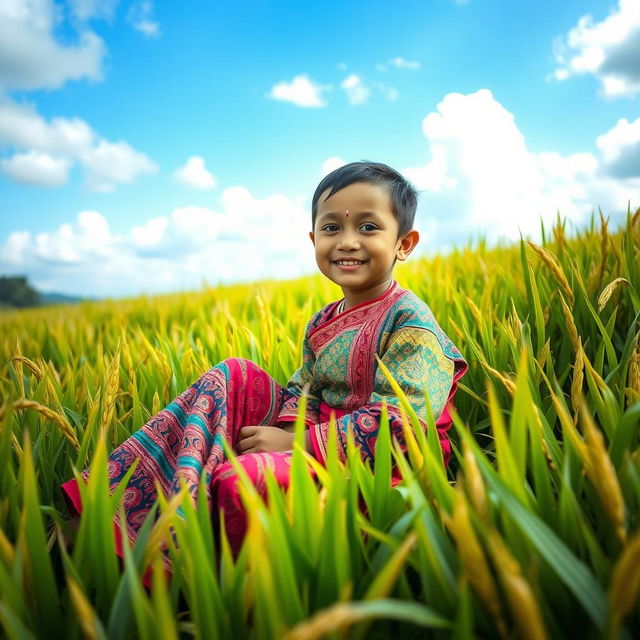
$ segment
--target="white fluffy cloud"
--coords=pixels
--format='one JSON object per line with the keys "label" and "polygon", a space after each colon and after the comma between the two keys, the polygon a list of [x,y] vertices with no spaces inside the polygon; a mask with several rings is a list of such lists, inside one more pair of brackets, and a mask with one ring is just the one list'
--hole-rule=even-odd
{"label": "white fluffy cloud", "polygon": [[197,189],[206,190],[215,188],[217,182],[215,177],[206,169],[204,159],[199,156],[190,156],[184,166],[180,167],[174,172],[174,176],[177,181],[186,186]]}
{"label": "white fluffy cloud", "polygon": [[136,150],[124,141],[111,142],[97,135],[86,122],[78,118],[53,118],[47,121],[31,106],[0,99],[0,148],[11,149],[15,152],[12,157],[3,159],[1,167],[12,179],[31,184],[43,186],[57,186],[66,182],[70,167],[77,163],[84,169],[88,187],[98,191],[111,191],[121,184],[129,183],[136,177],[156,171],[156,165],[144,154]]}
{"label": "white fluffy cloud", "polygon": [[165,215],[150,219],[119,234],[113,234],[106,218],[98,212],[81,212],[73,223],[64,224],[54,231],[36,234],[22,230],[12,232],[0,246],[0,271],[7,273],[26,273],[40,290],[54,290],[92,296],[117,296],[160,292],[170,290],[199,288],[204,280],[212,283],[273,277],[293,277],[314,271],[313,247],[308,239],[310,215],[303,199],[292,199],[278,193],[258,199],[245,186],[227,188],[221,195],[219,210],[191,206],[178,208]]}
{"label": "white fluffy cloud", "polygon": [[67,0],[75,17],[81,21],[87,21],[91,19],[98,18],[110,20],[113,16],[118,0]]}
{"label": "white fluffy cloud", "polygon": [[45,187],[54,187],[59,186],[67,182],[70,162],[67,158],[55,157],[39,151],[31,151],[16,154],[11,157],[0,160],[0,165],[5,173],[14,181]]}
{"label": "white fluffy cloud", "polygon": [[408,60],[402,57],[395,57],[388,62],[393,66],[400,69],[419,70],[421,65],[418,61],[414,61]]}
{"label": "white fluffy cloud", "polygon": [[607,173],[617,178],[640,178],[640,117],[633,122],[621,118],[614,128],[597,138],[596,143],[602,153]]}
{"label": "white fluffy cloud", "polygon": [[565,80],[573,75],[594,74],[601,82],[604,95],[610,98],[633,95],[640,92],[640,2],[636,0],[619,0],[617,7],[602,22],[595,22],[591,15],[586,15],[580,18],[576,26],[572,28],[566,36],[557,40],[554,44],[554,54],[558,66],[553,75],[558,80]]}
{"label": "white fluffy cloud", "polygon": [[[481,235],[491,243],[501,238],[517,239],[520,233],[536,239],[542,217],[549,224],[558,212],[576,226],[582,224],[597,206],[614,218],[626,210],[628,202],[640,205],[640,176],[637,159],[640,136],[640,121],[621,120],[596,139],[594,149],[567,155],[551,152],[531,153],[513,115],[486,89],[470,94],[449,93],[421,123],[428,161],[423,165],[402,170],[422,191],[416,224],[423,237],[421,248],[443,250]],[[166,211],[115,234],[104,216],[96,212],[82,212],[75,221],[36,235],[18,226],[0,245],[0,273],[26,273],[38,288],[97,296],[139,294],[200,287],[204,280],[213,283],[276,277],[291,277],[315,271],[312,248],[307,236],[311,224],[307,200],[276,193],[260,199],[242,185],[222,190],[217,208],[186,206]],[[45,122],[34,134],[47,143],[48,154],[54,159],[59,149],[79,148],[85,130],[77,124]],[[322,162],[322,175],[343,164],[343,159],[333,156]]]}
{"label": "white fluffy cloud", "polygon": [[146,0],[145,1],[137,2],[132,5],[127,15],[127,18],[132,27],[147,37],[155,37],[160,35],[160,24],[153,18],[154,10],[153,2]]}
{"label": "white fluffy cloud", "polygon": [[343,80],[340,86],[344,91],[350,105],[354,106],[366,103],[371,97],[374,90],[379,91],[388,101],[395,101],[398,97],[398,91],[394,88],[377,81],[371,82],[367,82],[360,76],[356,74],[351,74]]}
{"label": "white fluffy cloud", "polygon": [[342,158],[335,156],[331,156],[325,160],[322,164],[321,169],[321,174],[323,177],[327,175],[336,169],[340,167],[345,165],[346,163]]}
{"label": "white fluffy cloud", "polygon": [[[588,152],[564,156],[557,153],[533,153],[528,150],[524,136],[517,126],[513,115],[494,99],[490,91],[484,89],[472,94],[448,94],[439,104],[436,112],[428,114],[423,121],[423,132],[426,137],[430,159],[425,166],[407,168],[403,172],[422,191],[420,225],[428,230],[427,239],[429,247],[443,247],[462,242],[472,235],[484,234],[491,242],[501,238],[516,239],[520,230],[526,235],[537,234],[541,217],[548,222],[555,218],[556,210],[576,224],[581,224],[598,204],[607,212],[619,212],[626,209],[628,201],[640,204],[640,179],[623,180],[609,172],[611,159],[604,154],[600,157]],[[627,126],[619,124],[601,138],[598,147],[625,150],[624,144],[614,142],[621,133],[615,129]]]}
{"label": "white fluffy cloud", "polygon": [[87,171],[87,185],[93,190],[103,192],[113,191],[118,185],[130,183],[139,175],[150,174],[154,173],[157,169],[156,165],[144,154],[137,151],[127,143],[123,141],[111,142],[101,139],[92,147],[81,154],[79,158],[81,163]]}
{"label": "white fluffy cloud", "polygon": [[301,74],[296,76],[290,82],[284,81],[280,82],[273,86],[268,96],[273,99],[281,101],[289,102],[301,107],[323,107],[327,105],[323,95],[326,91],[331,90],[329,86],[322,85],[314,81],[306,74]]}
{"label": "white fluffy cloud", "polygon": [[341,88],[345,91],[348,100],[351,105],[358,105],[367,102],[371,94],[370,88],[366,86],[360,77],[355,74],[351,74],[340,84]]}
{"label": "white fluffy cloud", "polygon": [[103,40],[85,25],[79,25],[75,41],[61,43],[53,33],[62,13],[52,0],[4,0],[0,4],[0,90],[22,89],[57,88],[69,80],[87,79],[98,80],[102,77],[101,65],[106,52]]}
{"label": "white fluffy cloud", "polygon": [[385,63],[377,63],[375,66],[378,71],[384,72],[388,71],[391,66],[398,69],[418,71],[421,67],[421,62],[409,60],[399,56],[390,59]]}

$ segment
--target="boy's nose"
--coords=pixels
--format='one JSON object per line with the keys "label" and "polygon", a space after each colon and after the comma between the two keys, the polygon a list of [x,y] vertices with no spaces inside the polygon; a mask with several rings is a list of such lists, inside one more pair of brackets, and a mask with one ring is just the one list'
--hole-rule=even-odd
{"label": "boy's nose", "polygon": [[337,248],[342,249],[349,249],[353,248],[355,249],[359,248],[360,244],[359,240],[355,234],[348,233],[344,233],[339,236]]}

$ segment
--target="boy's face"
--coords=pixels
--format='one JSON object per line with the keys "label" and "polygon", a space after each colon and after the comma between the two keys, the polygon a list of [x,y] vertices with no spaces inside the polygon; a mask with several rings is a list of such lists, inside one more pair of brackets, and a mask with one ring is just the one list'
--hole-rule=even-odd
{"label": "boy's face", "polygon": [[349,303],[354,304],[376,297],[384,292],[392,277],[394,259],[405,260],[419,239],[417,231],[410,231],[402,237],[398,237],[398,222],[393,213],[390,197],[382,187],[371,183],[357,182],[342,189],[328,198],[329,188],[322,194],[318,201],[314,231],[309,234],[315,247],[317,265],[323,274],[341,287]]}

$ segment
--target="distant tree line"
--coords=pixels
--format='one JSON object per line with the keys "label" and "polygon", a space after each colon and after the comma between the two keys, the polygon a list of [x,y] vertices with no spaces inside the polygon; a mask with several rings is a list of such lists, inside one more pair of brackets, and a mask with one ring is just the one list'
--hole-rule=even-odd
{"label": "distant tree line", "polygon": [[18,276],[0,276],[0,306],[21,307],[39,306],[42,302],[42,297],[28,282],[26,277]]}

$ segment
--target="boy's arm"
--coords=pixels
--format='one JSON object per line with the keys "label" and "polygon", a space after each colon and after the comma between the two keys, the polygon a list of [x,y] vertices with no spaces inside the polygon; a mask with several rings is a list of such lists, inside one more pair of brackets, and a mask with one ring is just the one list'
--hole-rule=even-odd
{"label": "boy's arm", "polygon": [[[424,392],[425,386],[436,421],[457,391],[457,382],[468,367],[462,358],[454,360],[445,355],[439,341],[431,331],[420,327],[404,327],[393,334],[381,359],[401,387],[425,430],[427,412]],[[373,463],[382,401],[386,399],[391,435],[396,437],[404,450],[404,439],[398,399],[379,367],[376,372],[374,390],[367,404],[337,420],[338,454],[340,459],[346,460],[348,426],[352,425],[355,441],[364,459]],[[328,437],[328,423],[319,423],[311,427],[310,434],[314,456],[323,462],[326,458],[326,445]],[[450,449],[446,434],[448,424],[438,428],[446,465]]]}
{"label": "boy's arm", "polygon": [[294,423],[297,417],[300,397],[305,385],[309,385],[304,423],[308,426],[315,424],[319,421],[319,407],[320,399],[313,385],[313,367],[316,360],[308,338],[309,327],[307,327],[303,344],[303,360],[302,365],[291,377],[287,383],[284,393],[283,404],[277,419],[278,424]]}

